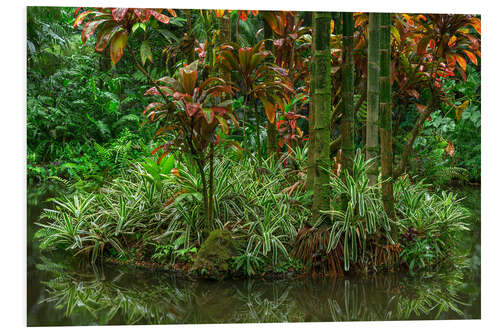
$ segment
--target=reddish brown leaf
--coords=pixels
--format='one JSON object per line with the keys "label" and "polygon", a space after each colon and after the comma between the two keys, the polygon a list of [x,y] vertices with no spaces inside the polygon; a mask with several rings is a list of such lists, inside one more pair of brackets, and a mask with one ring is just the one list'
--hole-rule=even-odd
{"label": "reddish brown leaf", "polygon": [[408,23],[409,25],[413,26],[414,24],[414,22],[410,16],[411,15],[406,14],[402,14],[402,15]]}
{"label": "reddish brown leaf", "polygon": [[454,34],[449,40],[448,42],[448,46],[451,48],[455,46],[457,38]]}
{"label": "reddish brown leaf", "polygon": [[100,24],[105,22],[108,20],[98,20],[96,21],[90,21],[86,23],[82,31],[81,36],[82,43],[85,45],[86,42],[89,37],[93,35]]}
{"label": "reddish brown leaf", "polygon": [[459,55],[455,55],[456,60],[459,65],[465,72],[466,69],[466,65],[467,67],[466,61],[463,57]]}
{"label": "reddish brown leaf", "polygon": [[101,52],[103,52],[106,47],[111,39],[115,34],[117,32],[122,28],[118,26],[111,22],[112,23],[105,23],[105,26],[101,28],[97,35],[96,50],[96,51]]}
{"label": "reddish brown leaf", "polygon": [[112,11],[112,15],[115,21],[120,21],[124,18],[127,13],[129,9],[130,8],[113,8]]}
{"label": "reddish brown leaf", "polygon": [[164,103],[157,102],[153,102],[146,106],[146,107],[143,112],[143,114],[144,114],[152,109],[156,110],[164,106]]}
{"label": "reddish brown leaf", "polygon": [[454,69],[456,62],[456,60],[455,55],[451,54],[446,54],[446,58],[447,62],[449,68]]}
{"label": "reddish brown leaf", "polygon": [[471,19],[471,24],[478,33],[481,34],[481,23],[480,19],[474,17],[474,18]]}
{"label": "reddish brown leaf", "polygon": [[268,99],[261,98],[261,101],[264,107],[266,115],[268,119],[271,124],[274,123],[275,119],[275,109],[274,104],[267,100]]}
{"label": "reddish brown leaf", "polygon": [[186,107],[186,111],[187,115],[191,117],[197,113],[197,112],[200,108],[200,104],[187,104]]}
{"label": "reddish brown leaf", "polygon": [[455,150],[454,143],[453,145],[452,141],[448,141],[448,142],[447,146],[445,150],[447,154],[451,157],[454,155]]}
{"label": "reddish brown leaf", "polygon": [[73,27],[76,27],[82,23],[86,16],[90,14],[92,12],[90,11],[85,11],[78,15],[78,16],[75,20]]}
{"label": "reddish brown leaf", "polygon": [[247,11],[239,10],[241,11],[238,11],[239,16],[242,21],[246,21],[246,20],[248,16],[248,15]]}
{"label": "reddish brown leaf", "polygon": [[151,15],[153,16],[159,21],[165,24],[169,24],[170,20],[170,17],[169,17],[154,10],[151,10]]}
{"label": "reddish brown leaf", "polygon": [[135,8],[133,10],[136,16],[141,22],[145,22],[149,21],[151,14],[151,10],[147,9],[143,9]]}
{"label": "reddish brown leaf", "polygon": [[153,139],[167,130],[167,127],[163,127],[161,128],[154,134]]}
{"label": "reddish brown leaf", "polygon": [[478,65],[477,59],[475,55],[471,52],[467,50],[464,50],[464,52],[468,57],[471,61],[473,63],[476,65]]}

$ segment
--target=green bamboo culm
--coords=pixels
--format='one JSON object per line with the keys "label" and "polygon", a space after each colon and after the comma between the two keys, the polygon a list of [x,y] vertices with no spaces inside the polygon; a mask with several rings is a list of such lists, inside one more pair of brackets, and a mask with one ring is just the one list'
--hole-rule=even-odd
{"label": "green bamboo culm", "polygon": [[389,218],[394,218],[394,202],[392,176],[393,176],[393,162],[392,139],[392,113],[391,108],[392,104],[391,89],[391,52],[390,37],[391,13],[384,13],[380,15],[380,106],[380,119],[379,123],[380,129],[381,155],[382,189],[382,196],[384,209]]}
{"label": "green bamboo culm", "polygon": [[[352,175],[353,171],[354,147],[354,103],[353,99],[354,83],[353,39],[354,23],[352,12],[344,12],[342,15],[342,27],[343,33],[342,40],[343,44],[342,57],[342,107],[343,113],[340,126],[342,139],[341,140],[342,156],[341,161],[343,170]],[[342,207],[347,208],[347,202],[342,199]]]}
{"label": "green bamboo culm", "polygon": [[313,152],[313,166],[312,171],[314,172],[312,217],[315,223],[321,216],[320,211],[329,209],[330,196],[327,186],[330,179],[329,171],[331,166],[329,149],[330,133],[331,93],[331,79],[330,46],[329,48],[331,14],[327,13],[313,12],[313,53],[311,69],[311,94],[313,98],[314,127],[313,128],[314,141]]}
{"label": "green bamboo culm", "polygon": [[369,13],[368,40],[367,89],[367,107],[366,130],[366,160],[373,159],[367,172],[370,186],[376,184],[378,176],[378,163],[376,159],[379,153],[378,119],[379,113],[379,78],[380,60],[379,48],[380,42],[379,38],[380,22],[380,14],[376,13]]}

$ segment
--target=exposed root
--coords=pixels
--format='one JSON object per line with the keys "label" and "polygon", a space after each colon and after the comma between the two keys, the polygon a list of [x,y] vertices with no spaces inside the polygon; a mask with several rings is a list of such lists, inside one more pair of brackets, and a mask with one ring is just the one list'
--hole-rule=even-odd
{"label": "exposed root", "polygon": [[305,227],[299,231],[296,237],[294,247],[291,253],[293,257],[302,261],[312,275],[320,275],[343,276],[344,272],[342,268],[342,261],[343,251],[342,242],[334,249],[328,252],[327,253],[329,235],[329,231],[324,228],[317,228]]}

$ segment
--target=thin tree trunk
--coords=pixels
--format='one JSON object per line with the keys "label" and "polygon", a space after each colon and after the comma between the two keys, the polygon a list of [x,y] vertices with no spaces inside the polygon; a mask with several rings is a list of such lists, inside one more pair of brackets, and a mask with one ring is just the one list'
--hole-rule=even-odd
{"label": "thin tree trunk", "polygon": [[[305,190],[310,190],[313,188],[315,175],[315,160],[314,158],[315,148],[314,117],[315,112],[314,105],[313,82],[312,77],[313,69],[313,65],[312,63],[310,69],[311,75],[309,91],[310,95],[308,109],[309,138],[308,143],[308,154],[307,173],[305,185]],[[314,36],[316,33],[316,21],[314,18],[314,14],[313,12],[312,25],[312,32]],[[313,41],[311,48],[311,55],[314,55],[315,51],[315,44]]]}
{"label": "thin tree trunk", "polygon": [[235,42],[239,44],[239,21],[240,19],[238,15],[236,17],[235,35]]}
{"label": "thin tree trunk", "polygon": [[245,95],[243,105],[243,115],[242,124],[243,144],[244,144],[243,151],[245,156],[247,156],[248,150],[248,145],[246,133],[246,119],[248,99],[248,95],[244,94]]}
{"label": "thin tree trunk", "polygon": [[[230,14],[226,9],[220,21],[221,25],[220,31],[221,29],[220,43],[225,44],[227,44],[231,42],[231,29]],[[231,82],[231,71],[226,71],[221,69],[219,75],[222,76],[223,80],[227,83]],[[222,93],[222,100],[224,100],[228,97],[228,93]]]}
{"label": "thin tree trunk", "polygon": [[[267,157],[274,155],[274,159],[277,160],[279,151],[278,148],[278,144],[276,124],[276,118],[272,124],[266,116],[267,122]],[[272,40],[273,34],[271,27],[268,24],[266,20],[264,20],[264,38],[266,39],[265,43],[265,47],[267,51],[273,52],[273,44]]]}
{"label": "thin tree trunk", "polygon": [[389,218],[394,218],[394,208],[393,185],[393,162],[392,139],[392,107],[391,84],[391,52],[390,37],[391,13],[384,13],[380,15],[380,82],[380,130],[381,152],[382,186],[382,196],[384,209]]}
{"label": "thin tree trunk", "polygon": [[209,173],[208,196],[208,207],[207,218],[209,227],[213,229],[214,225],[214,169],[214,145],[210,143],[209,158]]}
{"label": "thin tree trunk", "polygon": [[439,106],[437,100],[434,96],[435,92],[431,88],[431,99],[427,108],[423,113],[421,113],[417,121],[412,129],[410,133],[410,137],[403,149],[401,156],[401,159],[397,167],[393,173],[393,178],[399,177],[403,172],[411,152],[413,148],[413,144],[415,140],[420,134],[423,124],[433,111],[435,111]]}
{"label": "thin tree trunk", "polygon": [[188,31],[191,31],[192,29],[191,13],[191,9],[185,9],[184,11],[186,15],[187,23],[187,27]]}
{"label": "thin tree trunk", "polygon": [[230,42],[231,42],[231,28],[230,15],[227,9],[221,19],[221,41],[226,44]]}
{"label": "thin tree trunk", "polygon": [[332,16],[333,16],[334,22],[334,34],[337,35],[341,33],[342,33],[341,26],[342,26],[341,21],[341,17],[342,13],[338,12],[334,12]]}
{"label": "thin tree trunk", "polygon": [[341,128],[342,144],[342,167],[352,175],[352,171],[354,154],[354,105],[353,101],[354,83],[354,72],[353,49],[353,35],[354,25],[352,12],[342,12],[343,22],[342,29],[343,27],[343,50],[342,55],[343,59],[342,68],[342,96],[343,114],[340,127]]}
{"label": "thin tree trunk", "polygon": [[256,116],[256,125],[257,145],[257,152],[258,166],[261,167],[261,162],[262,158],[261,153],[261,149],[260,130],[260,114],[257,105],[257,101],[254,97],[253,102],[254,112]]}
{"label": "thin tree trunk", "polygon": [[330,57],[331,57],[329,44],[330,30],[330,23],[331,17],[329,13],[315,12],[313,14],[314,29],[313,34],[313,48],[314,50],[312,62],[311,85],[311,93],[314,98],[313,109],[314,107],[314,127],[313,129],[315,144],[313,148],[314,152],[314,172],[312,218],[315,223],[321,216],[320,210],[329,210],[329,191],[327,187],[330,177],[330,169],[331,165],[329,144],[330,140],[331,87],[330,65]]}
{"label": "thin tree trunk", "polygon": [[405,103],[397,114],[396,122],[393,129],[393,137],[396,138],[398,138],[397,137],[401,123],[402,117],[404,113],[402,110],[406,110],[407,108],[407,104]]}
{"label": "thin tree trunk", "polygon": [[[188,31],[185,35],[185,36],[189,36],[191,37],[192,28],[191,9],[187,9],[183,11],[185,11],[187,22],[187,31]],[[194,61],[195,57],[194,49],[192,46],[188,54],[187,55],[187,59],[188,63],[192,63]]]}
{"label": "thin tree trunk", "polygon": [[369,184],[372,185],[376,184],[378,173],[378,164],[376,160],[379,153],[378,127],[377,123],[379,110],[379,61],[380,57],[379,52],[379,35],[380,25],[379,20],[380,14],[374,13],[369,13],[368,50],[368,62],[367,95],[367,108],[366,131],[366,160],[374,159],[368,171]]}

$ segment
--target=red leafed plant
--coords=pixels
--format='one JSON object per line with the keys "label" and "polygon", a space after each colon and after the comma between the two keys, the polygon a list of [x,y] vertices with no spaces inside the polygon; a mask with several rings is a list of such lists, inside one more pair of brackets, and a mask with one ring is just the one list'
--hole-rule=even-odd
{"label": "red leafed plant", "polygon": [[[98,8],[86,10],[79,14],[80,8],[75,11],[75,16],[78,14],[74,22],[74,27],[80,26],[88,16],[93,18],[84,25],[81,35],[82,42],[85,44],[88,38],[97,32],[96,51],[103,52],[110,43],[110,53],[111,59],[115,64],[121,59],[124,50],[127,45],[128,38],[133,26],[137,23],[144,23],[149,21],[151,17],[165,24],[169,23],[171,18],[162,13],[163,9],[120,8]],[[171,9],[166,9],[170,14],[175,17],[177,12]]]}
{"label": "red leafed plant", "polygon": [[[203,201],[206,214],[205,221],[207,229],[213,228],[213,213],[214,209],[213,186],[213,164],[215,147],[222,141],[217,129],[228,135],[230,126],[237,128],[238,122],[232,111],[230,100],[223,101],[223,97],[228,98],[234,93],[235,88],[219,78],[213,77],[201,82],[198,72],[198,60],[189,65],[179,69],[174,77],[165,77],[158,79],[153,87],[146,91],[145,95],[154,95],[161,96],[163,100],[159,102],[152,102],[145,108],[144,112],[151,121],[162,121],[162,126],[155,136],[175,133],[175,138],[156,148],[152,153],[163,151],[160,160],[174,149],[179,149],[193,158],[201,175]],[[207,159],[209,163],[209,177],[208,182],[205,172],[205,166]]]}
{"label": "red leafed plant", "polygon": [[[481,34],[480,22],[479,18],[469,15],[453,15],[437,14],[415,15],[401,14],[395,16],[395,23],[391,30],[393,46],[392,81],[396,86],[392,89],[396,92],[395,99],[401,101],[401,105],[415,104],[420,114],[404,149],[398,166],[394,172],[394,176],[399,176],[403,170],[415,139],[419,134],[423,122],[428,119],[431,113],[439,108],[441,101],[448,102],[445,92],[441,86],[441,80],[445,77],[455,77],[455,70],[459,73],[461,79],[466,80],[467,59],[474,64],[477,64],[477,59],[480,55],[480,41],[477,36]],[[420,93],[425,88],[429,89],[432,96],[427,105],[417,105]],[[399,114],[396,124],[396,131],[401,117]]]}
{"label": "red leafed plant", "polygon": [[301,129],[297,125],[297,120],[302,119],[307,119],[307,117],[296,112],[291,109],[295,104],[300,103],[305,103],[302,99],[303,95],[299,95],[293,99],[291,105],[287,105],[284,111],[280,117],[281,119],[277,121],[276,125],[278,132],[281,136],[278,142],[280,147],[287,145],[290,149],[292,145],[292,142],[297,142],[303,137],[303,133]]}
{"label": "red leafed plant", "polygon": [[[233,79],[240,83],[240,89],[241,93],[244,97],[243,122],[243,133],[245,145],[247,149],[245,128],[246,108],[249,103],[253,102],[255,112],[257,119],[257,130],[260,126],[260,119],[257,107],[257,99],[262,102],[267,117],[270,123],[274,123],[276,118],[275,107],[277,105],[283,109],[285,103],[288,99],[286,92],[291,92],[294,90],[288,85],[281,68],[273,67],[272,63],[268,60],[271,55],[269,51],[264,50],[264,39],[252,47],[240,47],[235,44],[225,44],[220,47],[216,61],[217,66],[227,73],[233,74]],[[260,162],[260,144],[259,133],[257,133],[257,140],[259,159]]]}
{"label": "red leafed plant", "polygon": [[282,11],[278,12],[261,12],[264,18],[275,34],[275,38],[273,40],[275,59],[275,63],[281,67],[290,70],[292,69],[299,72],[307,69],[306,64],[296,55],[310,47],[310,43],[297,43],[297,41],[306,34],[310,33],[310,29],[306,27],[301,26],[302,20],[297,22],[294,12],[288,11]]}
{"label": "red leafed plant", "polygon": [[[156,134],[159,135],[170,129],[180,130],[175,143],[164,144],[162,148],[166,151],[171,146],[179,147],[185,152],[193,154],[200,154],[206,151],[210,144],[217,145],[221,140],[216,130],[219,125],[224,133],[228,133],[230,124],[237,127],[238,123],[231,109],[230,100],[217,103],[222,97],[223,93],[232,95],[235,88],[228,84],[223,79],[213,77],[199,83],[197,68],[198,60],[185,67],[180,68],[176,74],[176,78],[170,77],[164,77],[157,80],[158,87],[151,87],[144,95],[161,95],[167,98],[169,102],[152,102],[145,108],[144,112],[151,121],[163,119],[169,121],[174,119],[178,122],[161,128]],[[185,142],[184,138],[189,138],[189,142]]]}
{"label": "red leafed plant", "polygon": [[[243,21],[246,21],[250,13],[254,16],[257,16],[259,11],[257,10],[237,10],[238,17]],[[218,18],[222,17],[226,11],[230,13],[234,11],[232,10],[227,10],[221,9],[223,10],[214,10],[215,13]]]}

